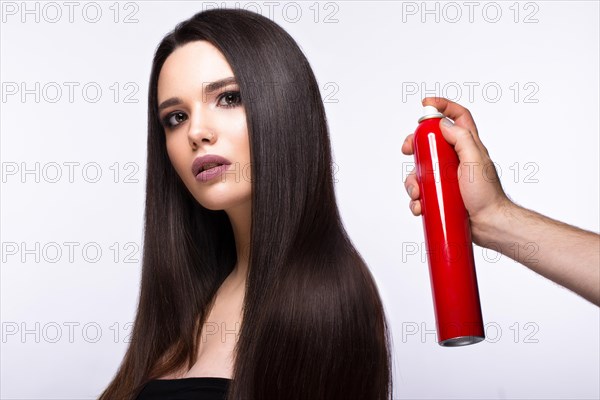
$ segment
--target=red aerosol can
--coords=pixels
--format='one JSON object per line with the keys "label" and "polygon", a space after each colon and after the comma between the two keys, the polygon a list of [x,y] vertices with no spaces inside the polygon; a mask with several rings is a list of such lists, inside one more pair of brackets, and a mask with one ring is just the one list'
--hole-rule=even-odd
{"label": "red aerosol can", "polygon": [[425,106],[424,111],[414,135],[414,152],[417,178],[419,183],[422,218],[424,229],[438,339],[440,346],[459,346],[477,343],[485,338],[474,260],[469,219],[459,188],[458,156],[451,145],[444,139],[439,126],[440,120],[445,117],[435,107]]}

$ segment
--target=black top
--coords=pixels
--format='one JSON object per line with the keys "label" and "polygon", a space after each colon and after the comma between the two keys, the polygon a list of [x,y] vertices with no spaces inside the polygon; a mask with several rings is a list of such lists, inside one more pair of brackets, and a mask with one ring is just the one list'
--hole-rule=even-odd
{"label": "black top", "polygon": [[136,399],[138,400],[224,400],[231,379],[216,377],[192,377],[190,378],[150,380],[144,387]]}

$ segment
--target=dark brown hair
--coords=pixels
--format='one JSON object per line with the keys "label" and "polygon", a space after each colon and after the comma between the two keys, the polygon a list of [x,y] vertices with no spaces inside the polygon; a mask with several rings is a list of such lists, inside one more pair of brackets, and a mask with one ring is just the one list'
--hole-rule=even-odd
{"label": "dark brown hair", "polygon": [[330,141],[323,104],[317,82],[306,58],[292,37],[273,21],[253,12],[236,9],[213,9],[199,13],[177,25],[160,43],[154,56],[148,94],[148,145],[144,240],[140,297],[130,344],[120,368],[100,399],[133,399],[147,381],[194,364],[200,332],[215,292],[234,267],[237,257],[232,229],[225,211],[205,209],[195,201],[180,179],[169,160],[157,108],[157,85],[159,73],[166,59],[176,48],[192,41],[207,40],[222,52],[234,72],[246,113],[252,165],[252,200],[249,268],[240,334],[236,345],[234,371],[228,399],[261,400],[390,400],[392,391],[390,339],[383,307],[375,282],[365,262],[352,244],[342,224],[335,198]]}

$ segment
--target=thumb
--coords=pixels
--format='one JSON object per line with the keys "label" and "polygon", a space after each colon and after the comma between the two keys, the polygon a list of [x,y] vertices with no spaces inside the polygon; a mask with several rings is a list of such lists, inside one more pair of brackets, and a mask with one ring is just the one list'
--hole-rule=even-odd
{"label": "thumb", "polygon": [[442,118],[440,122],[440,127],[442,134],[447,142],[452,145],[453,145],[461,163],[466,162],[476,162],[481,161],[481,156],[479,148],[472,133],[467,129],[454,124],[448,118]]}

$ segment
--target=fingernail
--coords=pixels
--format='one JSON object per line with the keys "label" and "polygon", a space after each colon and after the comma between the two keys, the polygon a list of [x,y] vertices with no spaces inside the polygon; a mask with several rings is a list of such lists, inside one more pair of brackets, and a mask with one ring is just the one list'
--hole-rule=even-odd
{"label": "fingernail", "polygon": [[442,125],[446,126],[447,127],[452,127],[454,124],[447,118],[443,118],[442,121]]}
{"label": "fingernail", "polygon": [[413,186],[411,184],[407,189],[408,194],[410,197],[413,190]]}
{"label": "fingernail", "polygon": [[415,202],[411,200],[409,206],[412,212],[413,211],[414,211]]}

